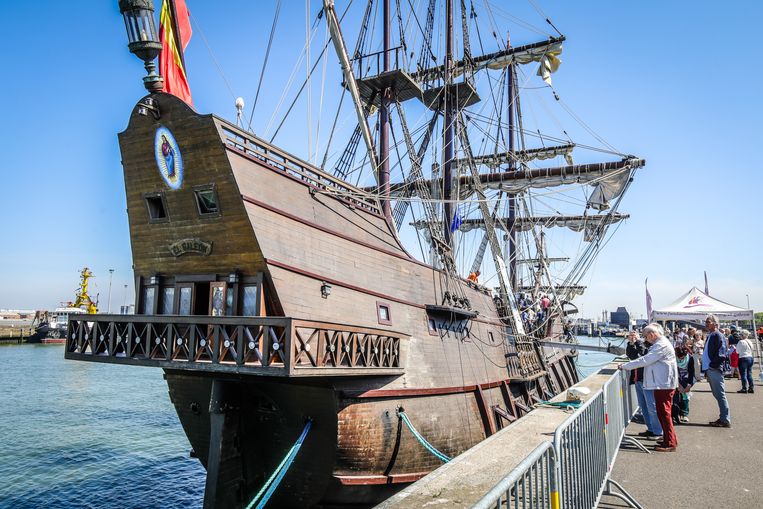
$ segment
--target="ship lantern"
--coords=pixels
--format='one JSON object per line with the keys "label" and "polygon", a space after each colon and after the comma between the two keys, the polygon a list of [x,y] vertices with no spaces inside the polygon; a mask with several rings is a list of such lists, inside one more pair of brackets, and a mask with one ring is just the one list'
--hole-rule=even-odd
{"label": "ship lantern", "polygon": [[128,37],[128,47],[130,51],[143,61],[148,74],[143,79],[144,85],[149,92],[160,92],[163,88],[163,78],[157,74],[154,61],[162,49],[161,43],[159,42],[154,20],[154,11],[153,0],[119,0],[119,7],[124,19]]}

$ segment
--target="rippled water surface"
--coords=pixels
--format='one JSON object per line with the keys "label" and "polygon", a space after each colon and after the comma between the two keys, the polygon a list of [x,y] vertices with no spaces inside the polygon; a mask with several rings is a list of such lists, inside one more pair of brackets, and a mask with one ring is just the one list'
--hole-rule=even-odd
{"label": "rippled water surface", "polygon": [[[0,507],[17,509],[46,507],[131,508],[159,507],[168,509],[202,507],[205,473],[198,460],[188,457],[190,447],[169,399],[161,369],[157,369],[63,360],[63,345],[0,345]],[[614,357],[610,354],[581,351],[578,362],[582,376],[588,376]],[[598,339],[580,337],[582,344],[598,344]],[[611,338],[616,345],[623,340]]]}
{"label": "rippled water surface", "polygon": [[[580,350],[578,356],[577,365],[581,379],[586,377],[596,372],[616,356],[605,352],[593,352]],[[583,336],[578,336],[578,341],[582,344],[596,346],[607,346],[607,343],[617,346],[625,347],[626,343],[624,338],[616,337],[610,337],[598,338]]]}
{"label": "rippled water surface", "polygon": [[202,507],[205,472],[198,460],[189,457],[190,447],[169,399],[166,384],[159,369],[69,361],[63,359],[63,345],[0,345],[0,508],[65,508],[69,507],[108,508],[185,508]]}

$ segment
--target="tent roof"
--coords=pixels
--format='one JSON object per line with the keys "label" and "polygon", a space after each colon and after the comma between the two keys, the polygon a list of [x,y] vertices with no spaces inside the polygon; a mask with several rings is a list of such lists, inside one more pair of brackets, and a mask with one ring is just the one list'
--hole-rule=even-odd
{"label": "tent roof", "polygon": [[753,316],[753,311],[737,307],[709,296],[696,287],[692,287],[688,292],[683,295],[670,305],[666,307],[653,310],[651,318],[654,320],[696,320],[708,314],[713,314],[721,318],[739,320],[752,320]]}

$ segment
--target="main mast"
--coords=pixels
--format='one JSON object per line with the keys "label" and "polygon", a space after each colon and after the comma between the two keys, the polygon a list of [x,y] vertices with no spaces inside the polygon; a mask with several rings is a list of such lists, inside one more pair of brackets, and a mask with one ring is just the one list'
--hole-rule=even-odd
{"label": "main mast", "polygon": [[452,225],[454,218],[454,209],[452,199],[452,187],[453,137],[454,119],[452,102],[454,98],[450,93],[450,89],[453,79],[453,42],[454,38],[453,19],[453,0],[446,0],[446,45],[444,97],[443,97],[445,108],[444,133],[443,172],[443,188],[444,212],[443,216],[444,236],[447,244],[452,244]]}
{"label": "main mast", "polygon": [[[517,285],[516,262],[516,232],[514,226],[516,214],[516,195],[513,193],[508,193],[508,231],[509,242],[508,251],[510,284],[512,292],[516,291]],[[514,67],[513,61],[507,68],[507,80],[508,88],[507,92],[508,102],[508,149],[510,154],[515,154],[515,123],[514,108],[515,102]],[[512,172],[516,170],[516,161],[512,156],[508,160],[508,171]],[[510,37],[507,37],[507,50],[511,49]]]}
{"label": "main mast", "polygon": [[[389,148],[389,110],[391,91],[391,87],[386,87],[382,90],[379,117],[379,151],[380,149],[379,158],[380,165],[379,178],[379,189],[381,197],[381,205],[384,217],[389,221],[392,221],[390,203],[390,171]],[[390,60],[389,56],[390,48],[390,0],[383,0],[383,73],[390,71]]]}

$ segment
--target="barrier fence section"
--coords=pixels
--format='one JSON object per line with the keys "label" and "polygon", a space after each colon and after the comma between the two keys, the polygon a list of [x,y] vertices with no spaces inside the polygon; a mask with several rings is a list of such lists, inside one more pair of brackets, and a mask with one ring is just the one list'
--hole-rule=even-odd
{"label": "barrier fence section", "polygon": [[562,424],[557,428],[554,438],[554,445],[558,461],[561,507],[588,509],[595,507],[608,472],[607,443],[604,391],[599,390]]}
{"label": "barrier fence section", "polygon": [[[519,508],[588,509],[596,507],[603,493],[625,500],[630,507],[641,508],[640,504],[617,483],[610,476],[621,442],[628,439],[624,431],[638,408],[634,387],[630,385],[627,371],[603,370],[599,374],[611,374],[610,379],[556,429],[553,442],[545,442],[540,445],[481,500],[476,504],[474,508]],[[615,486],[620,492],[611,491]]]}
{"label": "barrier fence section", "polygon": [[546,441],[539,445],[525,459],[478,502],[472,507],[476,509],[487,509],[492,508],[499,509],[508,508],[557,509],[559,505],[556,477],[556,465],[554,448],[552,442]]}

